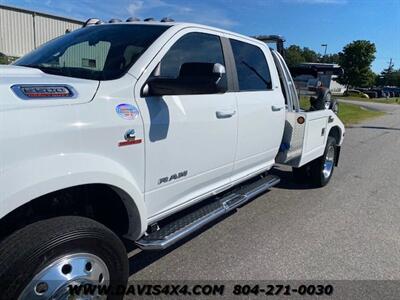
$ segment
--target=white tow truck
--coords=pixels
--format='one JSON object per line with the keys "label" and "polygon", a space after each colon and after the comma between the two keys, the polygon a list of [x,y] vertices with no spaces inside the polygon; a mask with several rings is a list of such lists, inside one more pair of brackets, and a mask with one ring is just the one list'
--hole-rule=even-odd
{"label": "white tow truck", "polygon": [[276,163],[292,166],[294,177],[320,187],[328,183],[337,164],[344,135],[344,126],[335,113],[328,109],[309,112],[301,110],[292,77],[281,55],[259,40],[223,30],[200,25],[174,22],[141,22],[129,22],[88,26],[51,41],[9,66],[0,66],[0,269],[1,297],[8,299],[66,299],[69,284],[125,284],[128,277],[128,259],[123,241],[131,240],[144,250],[162,250],[279,183],[279,177],[267,173]]}

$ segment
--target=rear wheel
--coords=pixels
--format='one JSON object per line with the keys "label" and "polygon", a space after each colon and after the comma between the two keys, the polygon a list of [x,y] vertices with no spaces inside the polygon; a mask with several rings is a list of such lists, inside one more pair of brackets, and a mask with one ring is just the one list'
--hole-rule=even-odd
{"label": "rear wheel", "polygon": [[329,136],[327,142],[325,150],[323,156],[322,156],[299,168],[293,168],[293,175],[296,181],[300,183],[309,183],[316,187],[322,187],[326,185],[330,180],[332,176],[334,168],[336,155],[336,142],[333,137]]}
{"label": "rear wheel", "polygon": [[326,185],[330,180],[332,176],[334,170],[336,153],[336,142],[334,138],[329,136],[327,142],[325,150],[324,155],[317,159],[311,162],[310,169],[311,182],[314,186],[318,187],[322,187]]}
{"label": "rear wheel", "polygon": [[[37,222],[27,226],[11,235],[0,243],[0,282],[2,286],[2,299],[38,299],[76,299],[70,294],[69,285],[101,285],[120,288],[126,285],[128,274],[128,261],[124,245],[118,237],[106,227],[99,223],[87,218],[73,216],[71,217],[59,217]],[[84,299],[105,299],[95,295],[87,295]],[[114,297],[109,295],[108,299],[122,299],[122,296]]]}

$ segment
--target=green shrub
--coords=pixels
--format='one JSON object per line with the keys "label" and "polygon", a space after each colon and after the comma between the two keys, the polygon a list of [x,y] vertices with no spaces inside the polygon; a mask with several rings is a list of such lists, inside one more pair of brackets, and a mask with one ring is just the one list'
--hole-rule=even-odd
{"label": "green shrub", "polygon": [[0,64],[8,64],[8,57],[5,55],[4,54],[0,53]]}

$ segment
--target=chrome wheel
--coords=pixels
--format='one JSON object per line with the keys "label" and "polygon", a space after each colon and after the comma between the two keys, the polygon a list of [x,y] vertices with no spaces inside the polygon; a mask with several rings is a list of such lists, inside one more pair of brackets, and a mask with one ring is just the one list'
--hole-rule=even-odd
{"label": "chrome wheel", "polygon": [[86,284],[99,285],[108,285],[110,278],[109,271],[104,261],[95,255],[87,253],[77,253],[60,257],[40,271],[26,287],[18,299],[23,300],[34,300],[55,299],[59,300],[64,299],[72,299],[76,300],[83,299],[105,299],[105,296],[93,295],[71,296],[68,285],[82,285]]}
{"label": "chrome wheel", "polygon": [[335,148],[334,145],[330,145],[327,151],[323,168],[323,175],[325,179],[329,178],[331,175],[334,165],[335,152]]}

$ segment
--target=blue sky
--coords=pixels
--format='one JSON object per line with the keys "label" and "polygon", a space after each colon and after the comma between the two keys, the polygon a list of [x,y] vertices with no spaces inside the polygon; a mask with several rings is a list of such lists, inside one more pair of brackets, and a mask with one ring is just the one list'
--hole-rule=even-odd
{"label": "blue sky", "polygon": [[319,52],[323,52],[321,44],[328,44],[328,53],[339,52],[344,45],[356,39],[366,39],[375,43],[377,47],[377,58],[373,65],[373,71],[379,72],[388,65],[389,59],[393,58],[396,68],[400,68],[400,0],[191,0],[115,0],[111,1],[99,0],[0,0],[1,4],[16,6],[84,20],[91,17],[97,17],[107,20],[111,18],[119,18],[124,19],[131,16],[160,18],[166,16],[171,17],[178,21],[187,21],[211,25],[239,32],[246,35],[263,34],[280,34],[285,36],[287,40],[287,45],[294,44],[309,47]]}

